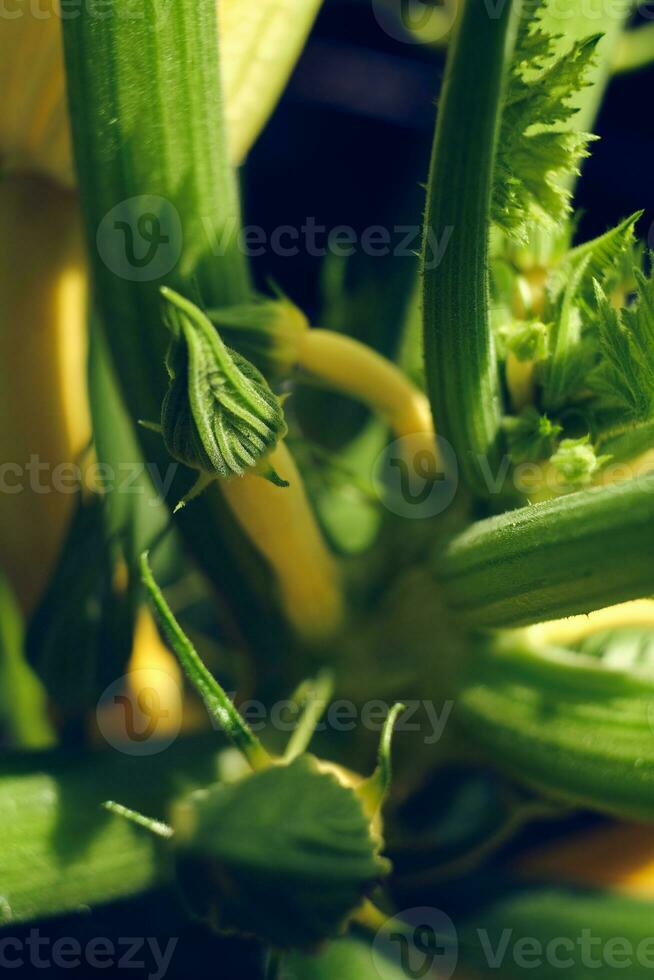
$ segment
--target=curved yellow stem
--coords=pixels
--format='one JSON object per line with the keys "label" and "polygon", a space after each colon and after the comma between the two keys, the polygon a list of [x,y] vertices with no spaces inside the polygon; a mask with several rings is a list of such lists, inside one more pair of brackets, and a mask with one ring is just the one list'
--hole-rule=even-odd
{"label": "curved yellow stem", "polygon": [[319,640],[335,631],[343,620],[343,599],[336,563],[327,548],[306,495],[300,474],[290,453],[282,442],[268,457],[276,472],[290,485],[282,489],[252,473],[218,484],[235,518],[275,573],[283,606],[289,619],[300,634],[308,639]]}
{"label": "curved yellow stem", "polygon": [[297,366],[325,382],[331,387],[364,402],[387,422],[398,438],[407,438],[413,453],[425,450],[431,455],[435,454],[434,427],[428,397],[414,385],[397,366],[366,345],[347,336],[328,330],[312,328],[301,334],[297,342]]}

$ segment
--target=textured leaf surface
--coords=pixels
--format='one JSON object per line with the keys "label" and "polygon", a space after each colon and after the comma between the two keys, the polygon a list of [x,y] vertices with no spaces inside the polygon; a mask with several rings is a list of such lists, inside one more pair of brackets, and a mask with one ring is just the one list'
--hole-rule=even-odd
{"label": "textured leaf surface", "polygon": [[278,946],[308,946],[336,934],[378,878],[388,871],[388,863],[380,858],[364,810],[354,791],[341,785],[332,773],[320,772],[313,757],[304,755],[288,766],[273,766],[233,784],[213,787],[195,794],[178,805],[173,816],[180,877],[188,899],[197,912],[210,919],[217,928],[252,933]]}
{"label": "textured leaf surface", "polygon": [[[575,112],[572,97],[586,85],[599,35],[574,42],[562,56],[557,49],[557,38],[543,26],[541,8],[532,13],[531,7],[528,15],[522,15],[504,106],[495,175],[493,207],[493,218],[504,231],[516,238],[526,240],[529,221],[550,224],[560,222],[570,210],[570,193],[564,182],[565,177],[575,173],[591,137],[572,128],[569,123]],[[540,8],[549,6],[546,2],[536,5]]]}
{"label": "textured leaf surface", "polygon": [[276,445],[287,431],[280,403],[261,374],[244,358],[224,345],[212,323],[196,306],[168,290],[165,294],[167,320],[174,337],[167,363],[171,381],[162,409],[162,427],[167,448],[173,457],[212,476],[240,476],[248,469],[254,468]]}

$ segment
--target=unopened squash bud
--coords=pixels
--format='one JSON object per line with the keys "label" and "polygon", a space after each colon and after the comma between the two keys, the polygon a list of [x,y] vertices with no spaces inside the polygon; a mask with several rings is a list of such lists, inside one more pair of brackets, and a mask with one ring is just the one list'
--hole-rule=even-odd
{"label": "unopened squash bud", "polygon": [[162,432],[167,449],[173,457],[188,466],[200,471],[203,483],[216,477],[228,478],[241,475],[250,470],[256,470],[276,483],[284,485],[266,461],[267,457],[287,431],[281,403],[258,370],[243,357],[225,346],[213,325],[198,307],[171,290],[163,289],[166,312],[166,321],[173,335],[167,363],[171,383],[162,406]]}
{"label": "unopened squash bud", "polygon": [[307,748],[332,689],[329,677],[323,675],[314,682],[303,685],[297,696],[304,710],[283,757],[269,755],[200,659],[175,620],[153,578],[144,555],[142,562],[143,579],[163,629],[189,678],[202,697],[215,722],[219,723],[254,771],[232,782],[215,784],[185,796],[173,807],[169,826],[110,802],[106,808],[171,841],[177,881],[190,910],[218,931],[246,935],[283,949],[311,947],[344,931],[381,878],[390,872],[390,863],[379,854],[383,845],[379,812],[390,783],[390,746],[393,727],[402,706],[397,704],[388,715],[380,745],[378,767],[372,776],[364,780],[308,753]]}

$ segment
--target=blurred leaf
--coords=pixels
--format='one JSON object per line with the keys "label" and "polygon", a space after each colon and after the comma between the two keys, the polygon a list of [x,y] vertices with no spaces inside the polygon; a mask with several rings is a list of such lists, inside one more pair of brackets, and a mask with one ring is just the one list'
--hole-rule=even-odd
{"label": "blurred leaf", "polygon": [[95,705],[105,688],[124,673],[132,649],[133,609],[129,595],[126,571],[120,576],[120,556],[115,543],[108,540],[104,499],[95,494],[89,501],[79,500],[56,567],[41,602],[31,618],[26,639],[27,657],[55,704],[66,711],[80,711]]}
{"label": "blurred leaf", "polygon": [[[449,904],[444,905],[457,927],[459,942],[459,961],[464,975],[469,968],[475,976],[501,976],[503,980],[524,980],[525,975],[532,974],[540,980],[555,980],[564,976],[569,980],[613,980],[618,976],[628,976],[630,980],[646,980],[651,977],[654,943],[651,938],[654,902],[643,901],[605,891],[566,887],[526,885],[515,879],[495,874],[492,879],[465,879],[458,892],[456,909]],[[453,895],[448,895],[446,903],[453,903]]]}
{"label": "blurred leaf", "polygon": [[526,639],[508,634],[479,650],[472,659],[457,702],[457,716],[476,743],[502,768],[555,797],[616,815],[654,821],[654,669],[651,663],[616,667],[610,661],[554,647],[537,649]]}
{"label": "blurred leaf", "polygon": [[7,726],[12,748],[46,748],[54,742],[54,733],[46,717],[47,705],[45,695],[41,685],[24,659],[22,616],[5,575],[0,570],[0,718]]}
{"label": "blurred leaf", "polygon": [[[295,952],[287,955],[284,959],[278,980],[382,980],[378,964],[373,958],[370,943],[364,939],[356,936],[350,936],[330,943],[325,949],[312,955]],[[389,960],[384,966],[383,980],[405,980],[407,974],[401,970],[399,966]]]}
{"label": "blurred leaf", "polygon": [[218,0],[218,21],[222,45],[221,61],[225,108],[231,158],[237,163],[242,162],[273,111],[301,52],[323,0],[258,0],[254,3],[245,3],[241,0]]}
{"label": "blurred leaf", "polygon": [[331,772],[321,771],[315,759],[305,754],[288,766],[272,766],[230,785],[209,787],[181,802],[173,814],[174,842],[178,850],[178,876],[191,907],[218,929],[254,935],[277,946],[309,946],[336,934],[378,879],[389,871],[388,862],[380,858],[364,808],[352,789],[343,786]]}
{"label": "blurred leaf", "polygon": [[173,797],[217,778],[216,732],[209,738],[180,740],[159,755],[139,758],[112,751],[81,754],[68,752],[6,754],[0,758],[0,835],[3,845],[0,851],[0,924],[27,921],[81,909],[139,893],[170,877],[171,870],[161,856],[160,845],[151,834],[103,811],[100,804],[109,797],[120,798],[128,805],[163,818]]}

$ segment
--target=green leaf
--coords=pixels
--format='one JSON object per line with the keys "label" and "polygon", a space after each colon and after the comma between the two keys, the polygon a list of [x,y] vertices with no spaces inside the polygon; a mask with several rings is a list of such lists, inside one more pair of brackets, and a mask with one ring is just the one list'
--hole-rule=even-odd
{"label": "green leaf", "polygon": [[552,299],[556,299],[565,288],[567,282],[581,263],[586,263],[579,285],[579,295],[586,306],[594,306],[595,294],[594,283],[595,279],[606,290],[613,276],[620,270],[624,257],[630,253],[635,241],[635,227],[644,212],[638,211],[600,236],[569,250],[560,263],[552,272],[548,284],[548,291]]}
{"label": "green leaf", "polygon": [[87,501],[79,499],[56,567],[43,597],[31,618],[26,638],[26,656],[53,702],[68,712],[80,712],[95,706],[100,696],[108,686],[124,673],[131,653],[134,609],[127,587],[121,589],[116,571],[121,556],[115,542],[110,541],[107,532],[106,504],[102,496],[94,495]]}
{"label": "green leaf", "polygon": [[[241,476],[248,470],[260,468],[263,476],[271,469],[265,458],[287,431],[281,404],[261,374],[244,358],[224,345],[214,326],[198,307],[167,288],[163,292],[167,323],[174,337],[167,360],[171,384],[162,405],[162,430],[167,449],[173,457],[211,477]],[[273,473],[271,479],[282,486],[287,485]]]}
{"label": "green leaf", "polygon": [[478,522],[449,542],[436,567],[451,607],[471,625],[482,627],[517,626],[582,613],[630,599],[641,598],[654,593],[654,567],[651,556],[654,545],[654,475],[574,493]]}
{"label": "green leaf", "polygon": [[253,935],[278,947],[308,947],[338,934],[380,877],[389,871],[389,863],[378,856],[378,847],[362,805],[353,790],[339,783],[333,774],[320,770],[319,762],[306,754],[287,766],[273,766],[231,785],[219,785],[194,793],[175,807],[172,820],[177,858],[178,878],[192,909],[219,929]]}
{"label": "green leaf", "polygon": [[208,737],[178,740],[164,752],[150,757],[135,757],[111,751],[81,753],[68,751],[4,754],[0,776],[0,835],[4,844],[0,850],[0,924],[26,922],[95,906],[141,893],[171,879],[171,868],[162,853],[160,842],[149,833],[100,809],[108,795],[125,801],[131,806],[164,817],[172,797],[216,780],[218,769],[215,732]]}
{"label": "green leaf", "polygon": [[654,820],[654,741],[652,737],[652,706],[654,702],[654,666],[612,667],[608,661],[554,647],[539,649],[525,639],[508,634],[475,655],[457,697],[459,719],[497,765],[533,785],[569,801],[625,817]]}
{"label": "green leaf", "polygon": [[[491,201],[503,87],[505,52],[513,4],[502,3],[499,15],[491,16],[485,6],[475,0],[464,0],[449,51],[429,178],[422,268],[424,287],[423,305],[426,382],[437,432],[453,445],[465,483],[481,495],[487,494],[480,467],[483,460],[492,467],[499,460],[502,408],[490,313],[488,260]],[[429,262],[429,241],[442,242],[449,232],[449,241],[440,262]]]}
{"label": "green leaf", "polygon": [[564,55],[557,51],[557,38],[544,27],[541,8],[548,9],[545,1],[522,16],[506,92],[495,173],[492,219],[508,234],[526,242],[529,222],[554,225],[564,220],[570,211],[571,194],[564,182],[566,177],[578,172],[579,162],[587,153],[586,148],[591,136],[574,131],[569,124],[575,110],[570,101],[587,83],[600,35],[573,43]]}
{"label": "green leaf", "polygon": [[22,615],[6,577],[0,569],[0,719],[7,732],[12,747],[26,749],[44,748],[53,744],[55,739],[53,730],[47,719],[47,704],[44,690],[25,660]]}
{"label": "green leaf", "polygon": [[551,335],[551,357],[546,366],[543,396],[543,404],[548,410],[560,409],[579,385],[585,366],[585,349],[582,345],[582,321],[577,299],[583,278],[590,261],[590,256],[586,256],[574,269],[557,305]]}
{"label": "green leaf", "polygon": [[384,964],[382,977],[378,962],[373,957],[371,945],[361,937],[349,936],[330,943],[326,948],[311,954],[296,952],[288,954],[284,959],[282,977],[286,980],[405,980],[410,974],[405,973],[398,965],[389,959]]}
{"label": "green leaf", "polygon": [[629,421],[642,422],[649,420],[654,412],[654,278],[646,279],[640,272],[635,271],[639,290],[639,301],[634,308],[618,311],[611,305],[598,284],[596,284],[596,298],[599,321],[600,349],[603,361],[591,379],[591,387],[602,397],[622,410]]}
{"label": "green leaf", "polygon": [[541,361],[547,358],[549,350],[550,327],[536,319],[527,321],[516,321],[508,325],[501,326],[498,331],[498,337],[506,352],[514,354],[518,361],[523,362]]}

